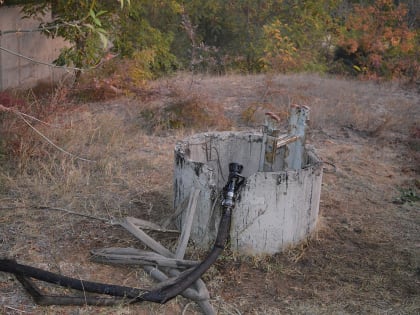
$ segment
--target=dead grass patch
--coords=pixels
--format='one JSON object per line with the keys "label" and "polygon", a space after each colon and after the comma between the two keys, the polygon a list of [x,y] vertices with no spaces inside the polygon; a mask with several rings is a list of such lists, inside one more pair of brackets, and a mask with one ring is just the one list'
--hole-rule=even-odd
{"label": "dead grass patch", "polygon": [[184,90],[172,90],[170,96],[163,104],[155,103],[150,104],[141,110],[141,116],[145,125],[149,132],[157,132],[181,129],[192,129],[197,131],[218,130],[226,130],[231,128],[232,123],[225,115],[223,106],[210,100],[208,97]]}
{"label": "dead grass patch", "polygon": [[[269,257],[245,257],[227,251],[204,277],[212,295],[221,298],[213,304],[224,315],[240,310],[244,314],[317,314],[392,313],[415,314],[419,312],[419,230],[418,201],[409,198],[419,195],[413,146],[408,143],[417,139],[418,95],[394,86],[334,79],[309,75],[271,76],[233,76],[225,77],[196,77],[192,83],[189,76],[154,82],[151,87],[155,94],[153,98],[123,97],[96,103],[79,104],[63,102],[43,116],[51,126],[31,121],[43,134],[67,151],[94,161],[88,162],[66,155],[44,141],[16,117],[2,114],[1,136],[4,143],[0,174],[0,207],[4,208],[0,221],[0,253],[26,263],[86,279],[137,286],[151,283],[136,267],[115,267],[93,264],[89,261],[89,249],[114,246],[139,247],[139,242],[123,230],[102,222],[36,207],[42,205],[67,209],[107,219],[129,215],[157,222],[166,218],[172,211],[173,146],[183,135],[200,130],[258,127],[263,121],[265,109],[282,113],[294,102],[312,107],[311,126],[308,141],[315,145],[321,157],[335,165],[331,172],[324,172],[320,210],[322,223],[313,238],[282,253]],[[11,277],[0,275],[0,312],[13,312],[8,306],[30,313],[63,314],[73,311],[88,314],[180,314],[188,302],[180,297],[163,306],[148,304],[110,308],[83,307],[79,309],[35,306]],[[15,155],[7,153],[14,136],[19,140]],[[403,204],[392,203],[397,196],[411,199]],[[201,257],[202,251],[190,249],[189,256]],[[36,116],[38,104],[34,104],[29,114]],[[199,311],[192,306],[187,309],[195,314]],[[174,240],[163,240],[170,248]],[[144,116],[146,110],[152,117]]]}

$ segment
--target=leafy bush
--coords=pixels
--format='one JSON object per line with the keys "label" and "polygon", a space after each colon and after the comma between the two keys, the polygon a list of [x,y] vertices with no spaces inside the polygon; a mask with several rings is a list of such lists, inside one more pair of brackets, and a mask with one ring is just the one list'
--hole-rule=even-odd
{"label": "leafy bush", "polygon": [[365,6],[355,4],[353,13],[349,15],[345,26],[346,28],[341,37],[338,50],[338,58],[347,63],[347,69],[360,75],[366,78],[377,78],[381,77],[390,78],[406,76],[414,80],[418,77],[420,72],[418,35],[415,30],[410,30],[407,24],[407,7],[401,3],[397,6],[393,0],[376,0],[373,4]]}
{"label": "leafy bush", "polygon": [[326,71],[328,62],[331,57],[331,49],[333,40],[338,28],[338,23],[333,16],[333,14],[338,2],[329,0],[317,1],[312,0],[300,3],[292,1],[284,3],[282,12],[277,16],[275,20],[264,26],[265,42],[264,56],[262,59],[266,65],[266,69],[283,72],[296,71],[315,71],[322,72]]}
{"label": "leafy bush", "polygon": [[[176,13],[176,8],[171,6],[171,1],[165,1],[161,3],[161,10],[165,8],[170,11],[165,14],[157,12],[157,16],[153,16],[152,12],[156,12],[158,8],[144,1],[133,2],[130,7],[120,12],[118,19],[119,22],[113,31],[114,45],[113,50],[121,56],[129,58],[134,58],[136,64],[140,66],[143,79],[150,79],[160,75],[169,73],[178,68],[178,63],[176,57],[171,51],[171,46],[174,36],[168,24],[152,26],[152,23],[159,21],[167,15],[174,16]],[[137,78],[140,73],[136,73]],[[161,26],[163,30],[159,29]],[[144,58],[143,62],[140,60]]]}
{"label": "leafy bush", "polygon": [[414,82],[420,75],[420,35],[418,29],[418,5],[413,1],[374,0],[361,2],[344,0],[269,0],[263,1],[241,0],[196,0],[183,2],[176,0],[149,1],[145,0],[131,1],[59,0],[55,1],[44,0],[36,2],[25,1],[24,11],[29,17],[40,16],[52,7],[54,21],[41,25],[58,28],[45,29],[45,34],[52,37],[61,36],[72,45],[63,50],[56,63],[73,65],[84,68],[98,64],[104,54],[111,50],[122,58],[133,58],[138,70],[133,73],[135,81],[147,80],[180,69],[219,74],[230,72],[252,73],[266,71],[282,72],[297,71],[350,73],[367,78],[383,78],[408,77]]}

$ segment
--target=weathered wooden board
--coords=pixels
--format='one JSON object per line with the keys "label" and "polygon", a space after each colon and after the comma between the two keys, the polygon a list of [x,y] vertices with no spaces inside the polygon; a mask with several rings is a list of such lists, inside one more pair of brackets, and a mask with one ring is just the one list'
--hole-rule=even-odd
{"label": "weathered wooden board", "polygon": [[196,211],[198,198],[201,190],[194,187],[193,188],[190,195],[190,199],[186,213],[187,218],[183,227],[182,226],[182,231],[179,239],[178,244],[175,255],[176,258],[180,259],[184,257],[190,236],[193,219]]}
{"label": "weathered wooden board", "polygon": [[192,267],[198,264],[196,261],[179,259],[169,258],[156,253],[155,252],[145,251],[133,248],[102,248],[104,249],[93,250],[91,251],[92,255],[92,260],[96,262],[103,262],[117,264],[143,265],[147,265],[183,269]]}

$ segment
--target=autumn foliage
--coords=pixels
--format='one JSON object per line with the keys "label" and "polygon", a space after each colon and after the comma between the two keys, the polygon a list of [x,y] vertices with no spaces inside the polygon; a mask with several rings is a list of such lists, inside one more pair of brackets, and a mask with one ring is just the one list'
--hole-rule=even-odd
{"label": "autumn foliage", "polygon": [[125,61],[132,61],[134,65],[126,74],[141,85],[145,81],[178,70],[223,74],[234,72],[246,73],[265,72],[318,72],[356,75],[364,79],[381,79],[406,78],[416,82],[420,72],[420,43],[419,24],[420,6],[418,0],[368,0],[364,1],[344,0],[267,0],[263,1],[243,0],[201,0],[121,1],[9,0],[5,4],[24,4],[24,11],[26,15],[42,19],[42,14],[51,9],[54,14],[54,21],[41,23],[42,27],[56,28],[55,32],[44,32],[48,36],[62,36],[72,45],[63,51],[55,63],[61,65],[73,65],[83,68],[91,68],[101,64],[104,55],[109,52]]}
{"label": "autumn foliage", "polygon": [[407,8],[403,3],[396,6],[392,0],[377,0],[372,5],[364,6],[358,4],[354,5],[354,11],[349,15],[345,25],[345,29],[340,38],[339,47],[343,49],[344,55],[350,63],[353,69],[366,78],[376,78],[381,77],[392,78],[405,76],[414,79],[418,77],[420,69],[418,47],[418,33],[414,30],[410,30],[406,22]]}

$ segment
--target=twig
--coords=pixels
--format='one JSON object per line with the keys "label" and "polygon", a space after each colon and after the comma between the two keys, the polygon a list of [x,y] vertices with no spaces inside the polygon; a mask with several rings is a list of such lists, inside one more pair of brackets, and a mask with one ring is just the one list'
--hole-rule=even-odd
{"label": "twig", "polygon": [[5,308],[10,309],[14,311],[16,311],[20,313],[28,313],[25,311],[14,308],[10,306],[7,306],[6,304]]}
{"label": "twig", "polygon": [[161,225],[163,228],[167,228],[171,223],[173,221],[184,211],[184,207],[186,206],[189,199],[188,197],[185,197],[175,210],[175,212],[164,221]]}
{"label": "twig", "polygon": [[[176,230],[167,229],[163,227],[152,222],[140,219],[133,217],[127,217],[131,222],[140,228],[146,230],[156,231],[160,232],[169,233],[176,233],[178,234],[179,232],[180,231]],[[117,224],[117,222],[114,223]]]}
{"label": "twig", "polygon": [[13,112],[17,114],[19,114],[36,121],[48,126],[56,128],[62,128],[59,126],[50,124],[35,117],[27,114],[20,111],[15,108],[10,107],[6,107],[1,104],[0,105],[0,111]]}
{"label": "twig", "polygon": [[80,160],[88,162],[96,162],[96,161],[88,159],[83,158],[76,155],[65,150],[57,145],[32,125],[29,121],[24,118],[24,116],[26,116],[32,119],[34,119],[43,123],[45,123],[36,118],[32,116],[23,113],[13,108],[9,108],[4,106],[0,103],[0,111],[10,112],[14,113],[19,117],[33,130],[46,141],[54,147],[60,151],[77,159]]}
{"label": "twig", "polygon": [[20,115],[24,116],[41,123],[47,126],[53,127],[56,128],[62,128],[59,126],[50,124],[39,119],[35,117],[24,113],[16,110],[14,111],[19,112]]}
{"label": "twig", "polygon": [[96,262],[100,262],[114,264],[143,265],[166,267],[181,269],[183,269],[196,266],[198,263],[197,261],[185,260],[181,258],[177,259],[172,258],[168,258],[157,253],[148,251],[140,250],[133,248],[116,248],[112,247],[110,248],[106,248],[95,250],[91,250],[91,254],[93,255],[91,259]]}
{"label": "twig", "polygon": [[86,214],[84,214],[72,211],[67,209],[54,207],[46,206],[33,206],[33,208],[38,209],[52,210],[65,212],[66,213],[79,216],[86,217],[92,219],[98,220],[107,223],[111,223],[110,220]]}
{"label": "twig", "polygon": [[47,137],[37,129],[29,122],[19,113],[17,115],[32,129],[40,136],[51,145],[63,153],[68,155],[76,159],[88,162],[96,162],[96,161],[84,158],[81,157],[67,151],[57,145],[53,142]]}
{"label": "twig", "polygon": [[16,56],[23,59],[39,64],[44,65],[55,68],[60,68],[65,70],[69,70],[82,71],[86,70],[86,69],[74,67],[60,66],[52,64],[45,62],[39,61],[23,55],[16,52],[3,47],[0,47],[0,50],[2,50],[8,53]]}
{"label": "twig", "polygon": [[8,34],[17,34],[24,33],[41,32],[48,31],[52,29],[57,29],[62,26],[77,26],[67,23],[66,24],[62,23],[63,24],[58,24],[49,26],[45,26],[43,25],[40,27],[33,29],[22,29],[12,30],[0,31],[0,36]]}
{"label": "twig", "polygon": [[219,153],[216,147],[211,148],[214,149],[217,155],[217,160],[219,171],[221,175],[223,181],[226,181],[224,176],[223,173],[223,172],[220,159]]}
{"label": "twig", "polygon": [[28,208],[25,206],[7,206],[5,207],[0,207],[0,210],[13,210],[21,208]]}

